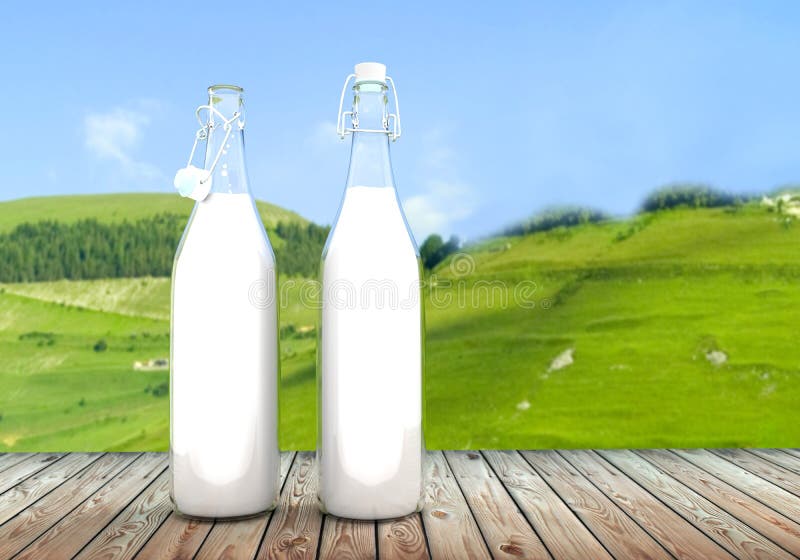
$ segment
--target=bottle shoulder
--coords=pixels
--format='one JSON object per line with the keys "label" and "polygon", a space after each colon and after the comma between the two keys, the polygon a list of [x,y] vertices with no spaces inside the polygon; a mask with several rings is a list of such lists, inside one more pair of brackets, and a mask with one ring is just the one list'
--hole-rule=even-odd
{"label": "bottle shoulder", "polygon": [[233,258],[241,258],[250,255],[257,257],[266,264],[274,264],[275,259],[273,250],[268,236],[250,196],[246,194],[225,195],[213,194],[205,201],[196,203],[187,225],[176,253],[176,261],[187,258],[217,257],[227,261]]}

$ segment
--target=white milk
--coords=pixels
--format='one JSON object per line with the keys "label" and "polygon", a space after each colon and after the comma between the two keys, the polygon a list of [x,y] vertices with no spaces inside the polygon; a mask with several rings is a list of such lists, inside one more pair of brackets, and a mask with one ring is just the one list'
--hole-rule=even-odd
{"label": "white milk", "polygon": [[278,500],[279,456],[277,438],[277,403],[278,371],[276,279],[273,254],[249,194],[214,193],[196,206],[177,254],[173,276],[171,379],[171,437],[172,499],[177,510],[184,515],[200,517],[230,517],[251,515],[273,508]]}
{"label": "white milk", "polygon": [[323,258],[323,294],[320,373],[321,411],[318,452],[320,457],[320,499],[323,510],[338,516],[362,519],[377,519],[403,516],[420,509],[422,488],[422,334],[418,259],[393,187],[349,187]]}

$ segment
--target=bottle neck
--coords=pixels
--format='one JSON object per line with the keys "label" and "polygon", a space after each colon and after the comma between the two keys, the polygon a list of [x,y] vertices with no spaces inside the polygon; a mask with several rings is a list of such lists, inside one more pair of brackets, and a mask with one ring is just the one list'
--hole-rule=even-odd
{"label": "bottle neck", "polygon": [[[212,175],[212,183],[210,193],[245,194],[250,193],[244,154],[244,136],[243,127],[244,123],[242,89],[232,86],[212,86],[209,90],[209,104],[224,117],[211,111],[210,119],[213,124],[209,131],[205,164],[207,169],[220,154]],[[239,117],[230,123],[231,129],[229,135],[225,129],[224,123],[232,118],[238,111]]]}
{"label": "bottle neck", "polygon": [[387,106],[386,85],[369,83],[358,84],[354,87],[355,95],[353,105],[353,122],[357,131],[352,134],[351,154],[346,187],[394,187],[394,181],[390,155],[388,134],[379,132],[366,132],[366,130],[381,131],[386,130]]}

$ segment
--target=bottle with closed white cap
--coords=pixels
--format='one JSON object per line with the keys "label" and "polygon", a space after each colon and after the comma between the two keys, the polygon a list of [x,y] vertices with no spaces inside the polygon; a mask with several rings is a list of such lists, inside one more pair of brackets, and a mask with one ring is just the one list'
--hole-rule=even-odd
{"label": "bottle with closed white cap", "polygon": [[[340,136],[352,135],[350,163],[344,196],[322,256],[321,271],[322,282],[318,382],[318,430],[319,500],[322,511],[345,518],[380,519],[400,517],[420,510],[422,503],[422,463],[424,448],[422,427],[423,393],[423,320],[420,287],[420,264],[418,250],[406,222],[395,187],[388,143],[400,136],[400,121],[394,84],[381,63],[359,63],[343,88],[337,125]],[[351,111],[341,110],[351,80],[353,78]],[[388,85],[394,93],[394,111],[389,110]]]}
{"label": "bottle with closed white cap", "polygon": [[279,485],[278,414],[278,342],[275,262],[273,252],[249,189],[244,154],[242,89],[235,86],[213,86],[209,88],[209,103],[197,109],[200,125],[192,155],[200,139],[207,142],[205,168],[189,165],[178,172],[174,184],[181,194],[197,201],[175,256],[172,283],[171,350],[171,435],[170,444],[171,496],[175,509],[182,515],[201,518],[246,517],[276,507]]}

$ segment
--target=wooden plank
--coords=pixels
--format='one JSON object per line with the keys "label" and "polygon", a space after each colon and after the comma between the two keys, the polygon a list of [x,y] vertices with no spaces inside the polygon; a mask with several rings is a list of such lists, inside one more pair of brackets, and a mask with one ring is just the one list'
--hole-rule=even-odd
{"label": "wooden plank", "polygon": [[747,449],[746,451],[778,465],[792,472],[797,475],[800,475],[800,459],[792,456],[778,449]]}
{"label": "wooden plank", "polygon": [[605,548],[547,484],[516,451],[484,451],[484,455],[496,474],[555,559],[588,558],[599,559],[611,557]]}
{"label": "wooden plank", "polygon": [[383,560],[392,560],[411,559],[426,560],[430,558],[423,526],[420,514],[416,513],[398,519],[378,521],[377,525],[378,543],[378,557]]}
{"label": "wooden plank", "polygon": [[282,493],[278,508],[274,514],[258,553],[258,558],[263,559],[286,558],[315,558],[321,531],[322,519],[317,500],[317,481],[314,452],[298,452]]}
{"label": "wooden plank", "polygon": [[734,558],[718,545],[634,482],[620,471],[602,459],[594,452],[579,450],[560,452],[564,458],[593,483],[652,535],[674,556],[681,559],[712,558],[722,558],[729,559]]}
{"label": "wooden plank", "polygon": [[103,453],[71,453],[18,484],[0,496],[0,526],[71,477],[99,458]]}
{"label": "wooden plank", "polygon": [[795,457],[800,458],[800,449],[790,448],[785,448],[781,450]]}
{"label": "wooden plank", "polygon": [[437,559],[458,560],[467,558],[471,560],[487,560],[491,557],[476,522],[462,493],[441,451],[428,452],[425,465],[425,502],[422,514],[422,518],[432,557]]}
{"label": "wooden plank", "polygon": [[792,556],[744,523],[740,521],[715,504],[673,478],[668,473],[629,450],[610,450],[597,452],[604,458],[670,507],[694,526],[738,558],[775,559],[791,560]]}
{"label": "wooden plank", "polygon": [[687,486],[724,509],[794,555],[800,557],[800,525],[759,502],[742,492],[674,454],[665,450],[643,450],[638,453]]}
{"label": "wooden plank", "polygon": [[0,456],[0,473],[1,473],[8,468],[25,460],[34,455],[34,453],[8,453]]}
{"label": "wooden plank", "polygon": [[0,558],[9,558],[24,548],[109,481],[112,477],[125,468],[137,458],[140,454],[107,454],[102,457],[8,521],[0,527]]}
{"label": "wooden plank", "polygon": [[800,519],[800,502],[790,493],[766,480],[704,449],[674,450],[679,456],[708,472],[718,478],[746,493],[760,502],[774,509],[790,519]]}
{"label": "wooden plank", "polygon": [[0,476],[0,495],[18,484],[22,481],[62,458],[64,454],[36,453],[4,470]]}
{"label": "wooden plank", "polygon": [[[195,558],[200,560],[211,559],[224,559],[253,558],[258,549],[270,520],[274,512],[268,512],[262,515],[242,520],[217,520]],[[294,458],[294,453],[282,453],[281,458],[279,488],[283,488],[286,477]]]}
{"label": "wooden plank", "polygon": [[169,560],[189,560],[193,558],[212,528],[214,521],[183,518],[174,512],[169,514],[165,521],[148,541],[135,557],[144,560],[158,559]]}
{"label": "wooden plank", "polygon": [[711,451],[718,456],[722,457],[762,478],[771,482],[796,496],[800,496],[800,478],[794,473],[769,461],[740,449],[712,449]]}
{"label": "wooden plank", "polygon": [[524,558],[550,558],[548,551],[500,482],[494,475],[489,466],[478,452],[468,452],[446,451],[445,456],[455,476],[493,557],[509,559]]}
{"label": "wooden plank", "polygon": [[567,462],[556,451],[523,451],[522,455],[529,463],[547,482],[576,514],[592,531],[614,557],[621,558],[646,558],[664,560],[672,558],[667,551],[613,502]]}
{"label": "wooden plank", "polygon": [[169,500],[170,480],[168,471],[164,471],[141,493],[74,558],[81,559],[93,559],[116,560],[133,558],[137,552],[173,509]]}
{"label": "wooden plank", "polygon": [[50,560],[69,559],[79,552],[83,546],[99,532],[167,467],[165,454],[145,453],[117,475],[85,501],[40,536],[17,556],[17,560],[32,560],[43,558]]}
{"label": "wooden plank", "polygon": [[368,560],[376,558],[375,533],[375,522],[345,519],[327,515],[324,519],[319,556],[320,560]]}

